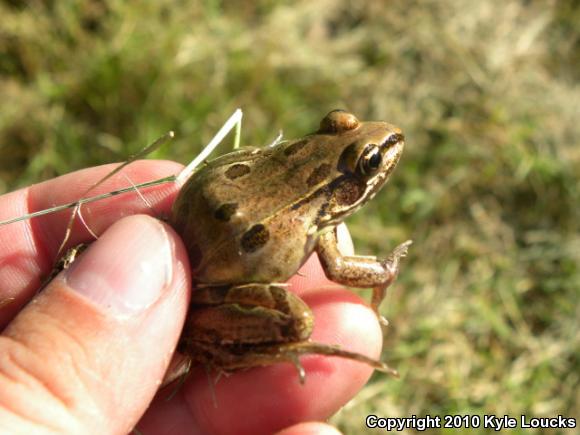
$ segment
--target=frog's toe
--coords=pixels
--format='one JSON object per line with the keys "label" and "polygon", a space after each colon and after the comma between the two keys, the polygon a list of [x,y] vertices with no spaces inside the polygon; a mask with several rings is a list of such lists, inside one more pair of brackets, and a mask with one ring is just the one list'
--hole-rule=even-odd
{"label": "frog's toe", "polygon": [[292,363],[295,367],[298,373],[299,379],[300,384],[303,385],[305,384],[306,376],[305,370],[300,361],[297,355],[289,355],[289,358]]}
{"label": "frog's toe", "polygon": [[400,258],[400,257],[404,257],[406,256],[408,252],[408,248],[412,245],[413,241],[411,240],[407,240],[396,247],[394,251],[393,250],[393,255]]}

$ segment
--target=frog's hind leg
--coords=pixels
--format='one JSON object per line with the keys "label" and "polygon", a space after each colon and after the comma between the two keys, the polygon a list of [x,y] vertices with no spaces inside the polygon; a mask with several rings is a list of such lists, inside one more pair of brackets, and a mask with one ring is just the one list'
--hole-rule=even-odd
{"label": "frog's hind leg", "polygon": [[[269,363],[285,361],[291,362],[297,369],[301,385],[305,383],[305,371],[299,359],[299,356],[310,354],[333,356],[349,359],[367,364],[379,371],[398,377],[398,372],[390,367],[385,363],[355,352],[344,350],[337,346],[313,342],[298,342],[275,347],[269,351],[274,353],[269,355],[270,357],[275,356],[275,360]],[[263,355],[267,356],[269,352]]]}
{"label": "frog's hind leg", "polygon": [[193,361],[222,373],[227,373],[239,370],[262,366],[267,366],[285,362],[292,363],[298,372],[300,383],[304,384],[306,376],[305,370],[300,361],[300,356],[312,354],[341,357],[364,363],[380,371],[398,377],[398,372],[382,362],[358,353],[348,351],[335,346],[311,342],[301,342],[278,345],[268,345],[240,346],[224,344],[217,346],[213,343],[185,339],[181,344],[183,351],[192,356]]}
{"label": "frog's hind leg", "polygon": [[[304,384],[306,376],[305,370],[300,361],[299,357],[307,354],[334,356],[354,360],[369,365],[377,370],[398,377],[398,372],[382,362],[358,353],[348,351],[336,346],[307,341],[277,345],[265,345],[252,347],[250,352],[247,348],[232,346],[222,346],[219,355],[215,353],[215,349],[211,344],[199,342],[188,342],[188,351],[197,356],[197,360],[207,366],[225,373],[237,370],[288,362],[294,365],[298,373],[300,383]],[[204,356],[208,356],[208,360],[204,360]]]}
{"label": "frog's hind leg", "polygon": [[305,372],[299,360],[300,356],[308,354],[315,354],[341,357],[364,363],[380,371],[395,375],[397,373],[384,363],[357,353],[346,351],[338,347],[309,341],[313,326],[313,316],[307,305],[299,298],[278,285],[258,283],[251,283],[234,286],[199,287],[193,294],[191,300],[191,309],[179,345],[180,352],[191,357],[193,362],[205,365],[217,370],[227,372],[259,366],[265,366],[283,362],[290,362],[296,367],[302,384],[305,379]]}
{"label": "frog's hind leg", "polygon": [[251,355],[251,364],[263,366],[274,364],[286,361],[292,363],[295,367],[298,373],[300,383],[304,385],[306,376],[304,368],[301,363],[299,357],[308,354],[332,356],[354,360],[368,365],[379,371],[398,377],[398,372],[381,361],[373,359],[361,354],[344,350],[337,346],[313,342],[301,342],[282,345],[264,349],[259,353]]}

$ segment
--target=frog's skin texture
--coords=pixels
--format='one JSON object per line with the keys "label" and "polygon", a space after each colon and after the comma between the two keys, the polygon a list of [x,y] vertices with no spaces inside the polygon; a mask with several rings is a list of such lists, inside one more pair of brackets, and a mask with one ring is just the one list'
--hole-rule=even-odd
{"label": "frog's skin texture", "polygon": [[307,353],[334,355],[362,361],[384,371],[392,371],[385,364],[332,346],[309,342],[313,326],[313,315],[306,304],[279,284],[290,278],[315,250],[318,254],[325,272],[332,281],[349,286],[374,288],[372,306],[376,313],[388,287],[397,276],[400,258],[405,256],[411,241],[403,243],[385,260],[368,257],[342,255],[337,248],[336,226],[372,198],[387,180],[399,161],[404,145],[404,138],[400,129],[385,122],[359,122],[355,116],[343,111],[332,111],[322,121],[317,132],[296,140],[282,142],[267,148],[245,148],[220,157],[208,163],[193,174],[181,191],[174,205],[171,223],[183,238],[189,252],[196,289],[193,293],[191,307],[179,348],[193,362],[224,371],[289,361],[295,364],[303,381],[304,375],[297,356]]}

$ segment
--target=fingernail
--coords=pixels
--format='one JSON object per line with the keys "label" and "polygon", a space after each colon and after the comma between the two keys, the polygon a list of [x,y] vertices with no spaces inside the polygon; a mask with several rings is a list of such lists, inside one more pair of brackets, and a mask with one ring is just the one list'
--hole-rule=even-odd
{"label": "fingernail", "polygon": [[164,288],[171,280],[172,266],[171,243],[163,226],[152,218],[144,216],[132,216],[123,219],[113,225],[66,271],[65,280],[71,288],[102,307],[121,315],[131,315],[144,311],[159,299]]}

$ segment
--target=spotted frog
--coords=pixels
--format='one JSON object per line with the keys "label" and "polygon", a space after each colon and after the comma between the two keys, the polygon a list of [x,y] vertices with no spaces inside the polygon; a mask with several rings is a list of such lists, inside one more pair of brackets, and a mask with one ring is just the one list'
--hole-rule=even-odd
{"label": "spotted frog", "polygon": [[293,275],[313,252],[317,253],[328,278],[338,283],[355,287],[374,287],[371,306],[382,322],[378,309],[387,288],[397,276],[401,257],[405,257],[410,241],[401,244],[384,260],[364,256],[343,256],[338,249],[336,227],[373,197],[387,180],[399,161],[404,145],[404,137],[400,129],[385,122],[361,122],[351,113],[335,110],[323,118],[317,131],[300,139],[282,142],[266,148],[244,148],[213,160],[195,172],[182,189],[173,207],[171,222],[184,239],[190,258],[196,289],[193,293],[190,310],[179,346],[180,351],[193,362],[226,372],[285,361],[294,363],[303,383],[304,372],[298,358],[302,354],[321,354],[345,357],[363,362],[383,371],[393,372],[385,363],[332,346],[309,341],[314,322],[311,310],[299,297],[287,291],[283,283]]}

